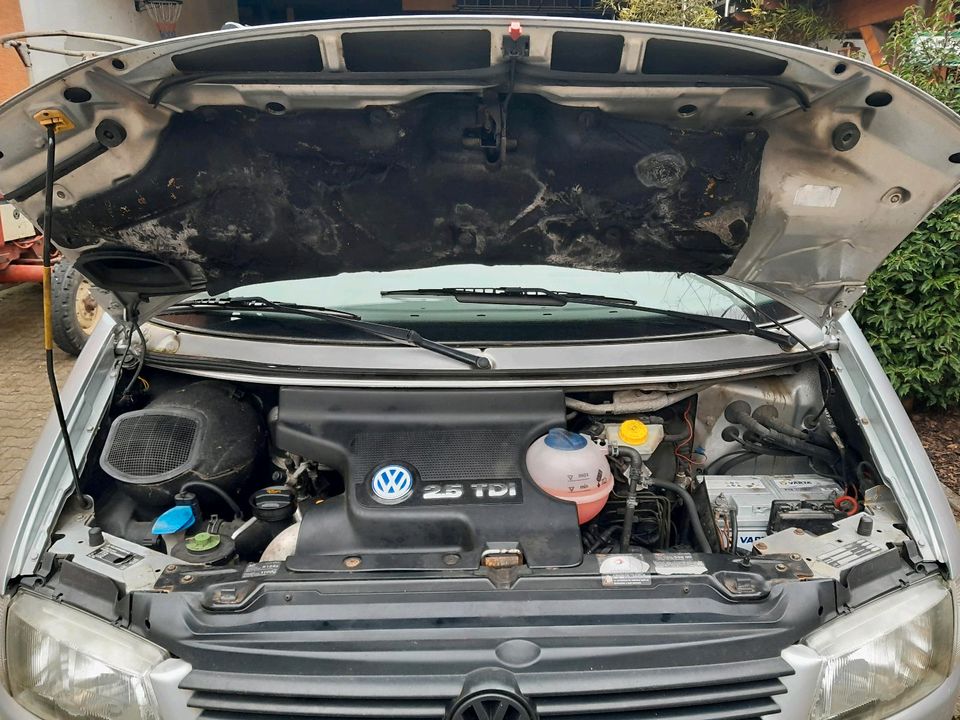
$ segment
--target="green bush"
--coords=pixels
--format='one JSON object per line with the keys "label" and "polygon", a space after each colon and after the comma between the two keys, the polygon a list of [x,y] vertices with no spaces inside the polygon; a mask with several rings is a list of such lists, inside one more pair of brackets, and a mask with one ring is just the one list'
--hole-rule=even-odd
{"label": "green bush", "polygon": [[685,0],[681,2],[677,0],[601,0],[601,6],[606,10],[611,11],[614,17],[619,20],[673,25],[711,29],[716,27],[719,19],[712,0]]}
{"label": "green bush", "polygon": [[960,404],[960,261],[960,195],[955,195],[919,227],[886,261],[869,280],[867,293],[855,309],[855,316],[898,393],[928,406],[944,406]]}
{"label": "green bush", "polygon": [[764,0],[753,0],[745,11],[749,19],[742,27],[737,28],[735,32],[773,39],[803,45],[815,45],[819,42],[842,36],[842,27],[830,13],[826,3],[810,0],[803,2],[784,0],[777,6],[771,6]]}
{"label": "green bush", "polygon": [[[922,223],[888,258],[869,280],[866,295],[855,309],[855,316],[893,384],[902,397],[914,400],[924,405],[943,407],[960,403],[960,198],[960,193],[952,197]],[[941,0],[931,16],[924,16],[918,7],[911,8],[900,23],[895,26],[884,49],[887,62],[895,73],[933,95],[956,111],[960,112],[960,26],[951,14],[951,1]]]}

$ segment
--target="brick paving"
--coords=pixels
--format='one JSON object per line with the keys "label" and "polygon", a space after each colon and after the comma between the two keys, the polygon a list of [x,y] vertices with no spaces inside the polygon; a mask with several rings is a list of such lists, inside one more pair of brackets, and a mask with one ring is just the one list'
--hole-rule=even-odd
{"label": "brick paving", "polygon": [[[0,290],[0,359],[4,381],[4,391],[0,397],[0,517],[5,515],[10,497],[16,489],[24,466],[29,458],[34,444],[52,407],[45,369],[42,335],[42,295],[39,285],[23,284]],[[62,386],[73,365],[73,358],[55,348],[55,364],[58,381]]]}

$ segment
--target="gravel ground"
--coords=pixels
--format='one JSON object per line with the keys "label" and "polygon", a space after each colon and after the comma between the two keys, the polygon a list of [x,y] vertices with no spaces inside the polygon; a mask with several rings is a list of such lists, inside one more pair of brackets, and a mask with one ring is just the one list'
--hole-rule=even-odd
{"label": "gravel ground", "polygon": [[946,411],[931,411],[923,413],[913,413],[911,417],[929,457],[934,465],[942,484],[960,494],[960,408]]}

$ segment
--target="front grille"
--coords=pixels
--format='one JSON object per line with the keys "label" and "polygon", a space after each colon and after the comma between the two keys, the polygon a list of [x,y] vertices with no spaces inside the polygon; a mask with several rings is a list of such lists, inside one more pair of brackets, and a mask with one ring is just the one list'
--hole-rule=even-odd
{"label": "front grille", "polygon": [[[532,702],[543,720],[723,720],[752,720],[781,711],[773,697],[787,692],[780,678],[793,672],[781,658],[770,659],[696,667],[665,668],[602,672],[516,674],[520,690]],[[460,694],[463,678],[449,676],[415,677],[270,677],[195,671],[186,677],[181,687],[194,691],[188,705],[200,709],[203,720],[265,720],[271,717],[296,718],[300,720],[351,720],[357,718],[378,718],[382,720],[441,720],[453,700]]]}
{"label": "front grille", "polygon": [[787,691],[780,679],[757,680],[718,686],[698,686],[659,690],[634,691],[600,694],[559,694],[533,697],[540,718],[602,718],[606,720],[681,720],[755,720],[762,716],[779,712],[779,707],[772,697]]}

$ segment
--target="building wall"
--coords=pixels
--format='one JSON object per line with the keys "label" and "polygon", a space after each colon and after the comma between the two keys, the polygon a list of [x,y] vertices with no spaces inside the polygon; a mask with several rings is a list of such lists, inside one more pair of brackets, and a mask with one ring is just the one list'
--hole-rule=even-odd
{"label": "building wall", "polygon": [[[51,30],[87,31],[151,41],[159,39],[159,34],[147,12],[136,12],[133,0],[19,0],[24,27],[30,31]],[[237,20],[237,0],[184,0],[182,12],[177,28],[178,36],[217,30],[226,22]],[[56,73],[77,62],[77,58],[34,52],[31,56],[30,82],[35,82]],[[76,39],[58,40],[45,39],[35,41],[37,45],[64,47],[71,50],[102,50],[110,47]],[[0,0],[0,24],[3,20],[2,10],[8,5],[16,5],[18,0]]]}
{"label": "building wall", "polygon": [[[0,102],[7,99],[25,87],[28,81],[26,71],[16,51],[8,48],[0,48]],[[4,35],[23,31],[23,23],[20,10],[20,0],[0,0],[0,35]]]}

